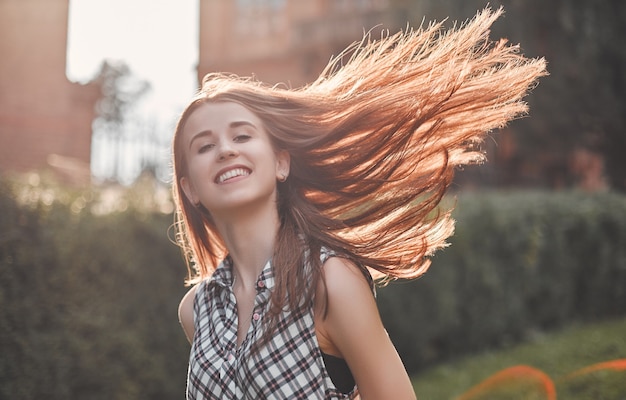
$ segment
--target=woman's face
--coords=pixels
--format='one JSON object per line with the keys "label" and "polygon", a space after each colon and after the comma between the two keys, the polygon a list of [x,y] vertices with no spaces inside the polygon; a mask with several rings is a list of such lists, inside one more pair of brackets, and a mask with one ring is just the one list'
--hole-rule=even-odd
{"label": "woman's face", "polygon": [[187,174],[181,178],[180,183],[188,199],[195,204],[201,203],[212,215],[217,216],[222,212],[232,211],[244,206],[265,204],[269,201],[275,207],[276,180],[286,177],[289,172],[289,155],[286,151],[276,152],[261,121],[256,115],[240,104],[232,102],[204,103],[194,110],[185,123],[181,135],[181,151],[184,151],[187,167]]}

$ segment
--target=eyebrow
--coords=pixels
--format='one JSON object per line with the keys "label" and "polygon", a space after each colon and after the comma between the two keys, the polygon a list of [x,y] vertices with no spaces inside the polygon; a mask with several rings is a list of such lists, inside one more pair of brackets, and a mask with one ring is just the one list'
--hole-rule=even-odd
{"label": "eyebrow", "polygon": [[[211,136],[215,133],[211,130],[203,130],[203,131],[196,133],[192,138],[189,143],[189,148],[190,150],[195,140],[198,139],[205,137]],[[256,125],[249,121],[241,120],[243,121],[234,121],[229,124],[229,129],[233,129],[242,126],[248,126],[252,127],[256,129],[257,127]]]}

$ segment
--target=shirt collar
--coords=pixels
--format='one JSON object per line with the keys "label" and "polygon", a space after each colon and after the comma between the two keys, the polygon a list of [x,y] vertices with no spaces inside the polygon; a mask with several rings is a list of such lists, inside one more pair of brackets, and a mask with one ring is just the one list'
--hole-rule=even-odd
{"label": "shirt collar", "polygon": [[233,282],[232,263],[232,259],[228,256],[224,259],[223,259],[214,272],[209,280],[211,282],[223,287],[228,287],[232,286]]}
{"label": "shirt collar", "polygon": [[[231,287],[234,279],[232,258],[228,255],[219,265],[209,280],[222,287]],[[266,288],[270,290],[273,289],[275,281],[271,260],[268,260],[265,265],[257,280],[257,288],[260,289]]]}

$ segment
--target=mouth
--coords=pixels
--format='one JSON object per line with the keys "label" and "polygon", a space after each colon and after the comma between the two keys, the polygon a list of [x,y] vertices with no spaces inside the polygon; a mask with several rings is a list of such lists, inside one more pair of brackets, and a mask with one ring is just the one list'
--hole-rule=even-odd
{"label": "mouth", "polygon": [[238,168],[231,169],[219,174],[215,180],[216,183],[220,184],[228,181],[237,177],[246,176],[250,175],[251,171],[245,168],[238,167]]}

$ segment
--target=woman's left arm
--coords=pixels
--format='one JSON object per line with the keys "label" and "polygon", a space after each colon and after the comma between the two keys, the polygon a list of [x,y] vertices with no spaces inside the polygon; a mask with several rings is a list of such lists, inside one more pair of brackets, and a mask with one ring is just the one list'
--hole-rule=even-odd
{"label": "woman's left arm", "polygon": [[331,256],[324,264],[324,280],[327,293],[327,317],[321,321],[325,335],[346,361],[354,377],[362,400],[379,399],[416,399],[415,393],[403,364],[382,323],[372,291],[362,272],[350,260]]}

